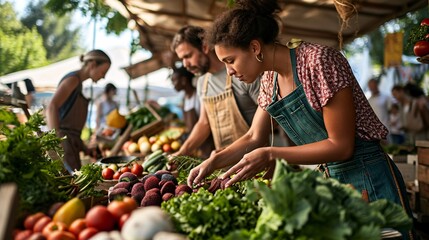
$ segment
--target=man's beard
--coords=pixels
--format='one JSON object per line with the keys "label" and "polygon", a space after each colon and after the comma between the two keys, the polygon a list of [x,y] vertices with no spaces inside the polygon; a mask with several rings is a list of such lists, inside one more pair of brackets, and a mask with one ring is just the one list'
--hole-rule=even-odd
{"label": "man's beard", "polygon": [[194,75],[199,76],[203,75],[207,73],[210,67],[210,62],[208,58],[204,58],[200,63],[199,66],[190,67],[192,68],[190,69],[196,70],[194,74]]}

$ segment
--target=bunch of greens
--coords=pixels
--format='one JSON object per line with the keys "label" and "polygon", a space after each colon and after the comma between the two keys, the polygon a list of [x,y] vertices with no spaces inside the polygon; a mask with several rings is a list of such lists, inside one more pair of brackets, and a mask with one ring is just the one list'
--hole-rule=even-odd
{"label": "bunch of greens", "polygon": [[201,187],[198,191],[192,194],[186,194],[173,198],[168,201],[162,203],[162,208],[167,211],[172,218],[177,230],[181,233],[187,234],[190,239],[221,239],[231,231],[242,228],[249,229],[254,228],[258,217],[260,213],[260,209],[255,202],[248,199],[231,189],[218,190],[214,195]]}
{"label": "bunch of greens", "polygon": [[60,140],[54,132],[40,132],[40,126],[44,125],[44,119],[40,112],[33,114],[26,124],[21,124],[17,119],[16,115],[9,109],[5,108],[0,108],[0,133],[3,137],[0,143],[0,184],[4,183],[13,182],[17,184],[20,201],[20,214],[46,209],[53,203],[67,199],[67,194],[63,191],[58,190],[60,186],[70,181],[69,177],[64,175],[65,171],[61,160],[53,160],[47,153],[51,151],[61,154]]}
{"label": "bunch of greens", "polygon": [[381,228],[408,229],[411,225],[411,220],[400,205],[384,200],[375,201],[369,204],[362,199],[360,194],[351,187],[340,183],[333,179],[324,179],[320,173],[308,169],[300,172],[294,172],[283,161],[278,161],[272,183],[271,188],[255,180],[255,191],[261,194],[264,206],[255,229],[243,229],[232,232],[226,239],[318,239],[328,240],[355,239],[381,239]]}

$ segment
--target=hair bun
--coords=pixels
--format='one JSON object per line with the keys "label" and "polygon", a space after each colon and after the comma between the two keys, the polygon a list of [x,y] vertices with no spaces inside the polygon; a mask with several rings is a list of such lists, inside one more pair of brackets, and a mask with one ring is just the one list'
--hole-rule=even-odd
{"label": "hair bun", "polygon": [[277,12],[281,10],[277,2],[277,0],[235,0],[235,8],[241,9],[255,13],[257,15],[266,16],[270,16]]}

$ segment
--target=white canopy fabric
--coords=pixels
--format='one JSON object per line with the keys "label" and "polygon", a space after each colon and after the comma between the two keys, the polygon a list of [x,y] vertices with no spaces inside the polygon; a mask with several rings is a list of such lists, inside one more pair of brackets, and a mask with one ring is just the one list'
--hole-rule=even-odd
{"label": "white canopy fabric", "polygon": [[[36,89],[49,90],[54,90],[63,76],[69,72],[80,69],[81,65],[79,59],[79,55],[71,58],[54,63],[43,67],[25,70],[16,72],[2,76],[0,76],[0,82],[5,84],[19,81],[27,78],[31,79]],[[100,80],[95,86],[103,87],[108,82],[114,83],[117,88],[127,88],[130,77],[123,68],[130,65],[129,54],[129,49],[125,48],[117,48],[105,51],[112,60],[112,64],[104,79]],[[144,88],[147,80],[149,85],[163,87],[172,89],[171,81],[168,78],[168,69],[161,69],[150,74],[149,76],[136,78],[131,81],[131,88]],[[148,58],[150,54],[146,53],[137,53],[132,58],[131,64]],[[84,81],[84,87],[91,85],[91,81]]]}

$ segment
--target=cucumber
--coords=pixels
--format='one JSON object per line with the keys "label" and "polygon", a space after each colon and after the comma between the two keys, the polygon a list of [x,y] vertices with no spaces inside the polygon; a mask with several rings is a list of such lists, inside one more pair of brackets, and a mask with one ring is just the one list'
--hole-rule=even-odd
{"label": "cucumber", "polygon": [[160,150],[161,152],[159,155],[158,153],[154,155],[154,154],[149,155],[149,158],[143,162],[143,165],[142,165],[144,169],[148,169],[151,166],[155,164],[160,161],[162,161],[163,158],[165,158],[162,154],[162,150]]}

